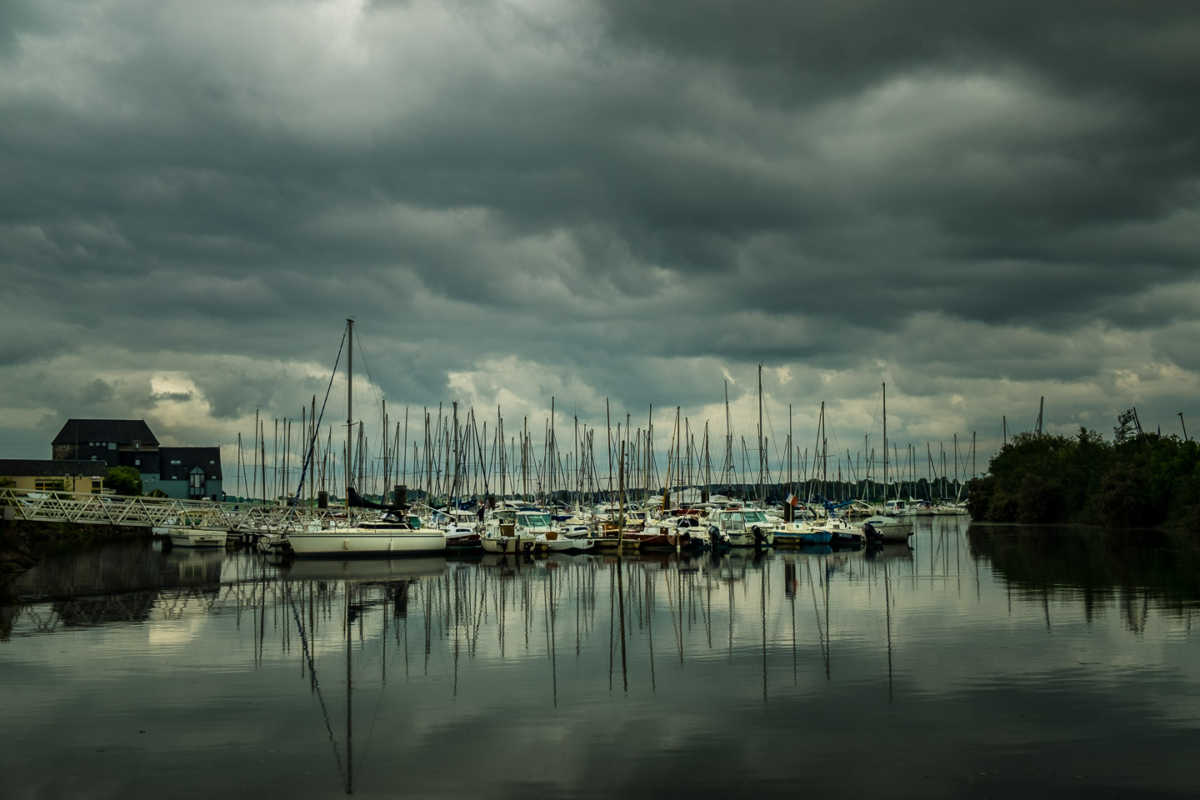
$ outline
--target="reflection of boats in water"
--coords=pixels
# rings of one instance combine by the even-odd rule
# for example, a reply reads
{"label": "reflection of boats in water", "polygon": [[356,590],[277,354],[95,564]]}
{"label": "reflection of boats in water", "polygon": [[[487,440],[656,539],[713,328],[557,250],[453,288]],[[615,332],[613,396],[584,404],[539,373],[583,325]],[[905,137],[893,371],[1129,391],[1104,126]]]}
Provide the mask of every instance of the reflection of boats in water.
{"label": "reflection of boats in water", "polygon": [[526,555],[510,553],[506,554],[484,552],[478,562],[482,567],[491,568],[499,567],[512,569],[520,566],[532,564],[532,558]]}
{"label": "reflection of boats in water", "polygon": [[408,557],[391,559],[297,560],[280,570],[281,576],[289,580],[346,580],[377,581],[400,580],[441,575],[447,571],[448,563],[443,557]]}
{"label": "reflection of boats in water", "polygon": [[899,543],[889,542],[868,547],[864,554],[864,558],[875,560],[912,560],[914,551],[907,543]]}
{"label": "reflection of boats in water", "polygon": [[188,549],[169,552],[164,558],[166,568],[177,574],[179,585],[189,585],[210,583],[215,584],[220,582],[221,571],[225,555],[224,549]]}

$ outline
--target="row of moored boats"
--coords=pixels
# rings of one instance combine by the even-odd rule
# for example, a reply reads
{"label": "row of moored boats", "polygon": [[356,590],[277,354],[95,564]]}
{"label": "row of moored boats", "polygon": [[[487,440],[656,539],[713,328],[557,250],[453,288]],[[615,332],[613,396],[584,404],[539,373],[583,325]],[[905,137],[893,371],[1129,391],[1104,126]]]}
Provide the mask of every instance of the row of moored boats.
{"label": "row of moored boats", "polygon": [[498,505],[433,509],[426,507],[392,508],[347,518],[346,514],[318,517],[292,530],[235,530],[171,525],[155,530],[180,547],[221,547],[237,541],[252,541],[260,550],[304,557],[336,557],[426,553],[478,549],[491,553],[583,552],[628,549],[674,551],[733,548],[812,547],[856,548],[883,542],[906,542],[913,533],[914,517],[966,514],[962,506],[893,500],[881,507],[857,501],[835,504],[772,507],[714,497],[712,501],[678,508],[601,506],[567,509],[507,501]]}

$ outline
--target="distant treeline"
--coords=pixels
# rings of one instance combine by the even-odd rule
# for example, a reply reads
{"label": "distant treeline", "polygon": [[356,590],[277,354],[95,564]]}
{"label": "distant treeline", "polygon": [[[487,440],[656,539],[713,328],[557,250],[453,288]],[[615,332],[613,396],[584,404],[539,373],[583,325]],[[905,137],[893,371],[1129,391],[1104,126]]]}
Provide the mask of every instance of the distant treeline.
{"label": "distant treeline", "polygon": [[1200,444],[1175,437],[1144,434],[1120,443],[1105,442],[1099,434],[1082,428],[1075,437],[1029,434],[1018,435],[991,460],[988,475],[968,483],[968,504],[972,519],[1001,522],[1044,523],[1078,522],[1117,527],[1186,527],[1200,531]]}

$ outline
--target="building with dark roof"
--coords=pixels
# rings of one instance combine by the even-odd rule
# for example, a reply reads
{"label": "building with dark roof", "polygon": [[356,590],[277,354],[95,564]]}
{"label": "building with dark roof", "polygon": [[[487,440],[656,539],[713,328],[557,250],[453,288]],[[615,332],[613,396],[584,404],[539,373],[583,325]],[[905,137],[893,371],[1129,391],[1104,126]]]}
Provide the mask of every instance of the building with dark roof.
{"label": "building with dark roof", "polygon": [[161,447],[158,452],[159,472],[157,476],[143,475],[143,492],[148,493],[157,488],[170,497],[185,499],[220,499],[222,495],[222,475],[220,451],[219,447]]}
{"label": "building with dark roof", "polygon": [[183,499],[222,498],[222,474],[219,447],[160,447],[159,442],[144,420],[72,419],[68,420],[52,442],[52,454],[56,461],[71,460],[101,464],[108,467],[124,466],[136,469],[141,476],[144,495],[159,489],[170,497]]}
{"label": "building with dark roof", "polygon": [[0,482],[15,488],[37,491],[63,491],[99,494],[103,491],[103,483],[108,467],[102,460],[52,460],[0,459]]}
{"label": "building with dark roof", "polygon": [[157,453],[160,444],[144,420],[78,419],[73,418],[68,420],[52,442],[52,458],[56,460],[85,460],[102,461],[109,466],[127,466],[137,468],[140,473],[158,473]]}

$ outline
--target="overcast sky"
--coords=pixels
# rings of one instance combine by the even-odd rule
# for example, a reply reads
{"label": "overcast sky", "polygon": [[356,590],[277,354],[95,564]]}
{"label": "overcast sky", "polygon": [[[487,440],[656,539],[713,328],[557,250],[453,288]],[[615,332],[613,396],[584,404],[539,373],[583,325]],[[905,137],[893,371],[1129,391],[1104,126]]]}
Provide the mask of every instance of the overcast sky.
{"label": "overcast sky", "polygon": [[[375,421],[382,396],[392,412],[457,400],[491,418],[499,401],[511,432],[528,413],[539,436],[553,394],[564,413],[602,424],[604,402],[643,421],[652,402],[662,431],[677,404],[695,425],[724,426],[723,379],[728,379],[736,435],[755,436],[755,364],[763,363],[770,434],[781,443],[793,403],[797,443],[810,447],[819,403],[827,401],[831,450],[858,449],[880,437],[880,383],[887,380],[889,439],[924,447],[979,431],[981,463],[1000,439],[1002,414],[1013,431],[1032,427],[1043,394],[1049,430],[1069,432],[1082,423],[1111,435],[1117,412],[1136,403],[1145,425],[1178,433],[1180,410],[1200,432],[1200,11],[1194,2],[886,2],[882,0],[521,2],[171,2],[167,0],[9,0],[0,9],[0,451],[7,457],[49,457],[49,442],[67,417],[144,417],[164,443],[225,445],[251,433],[254,413],[295,416],[314,393],[323,394],[347,315],[359,322],[357,418]],[[340,381],[329,413],[345,416]]]}

